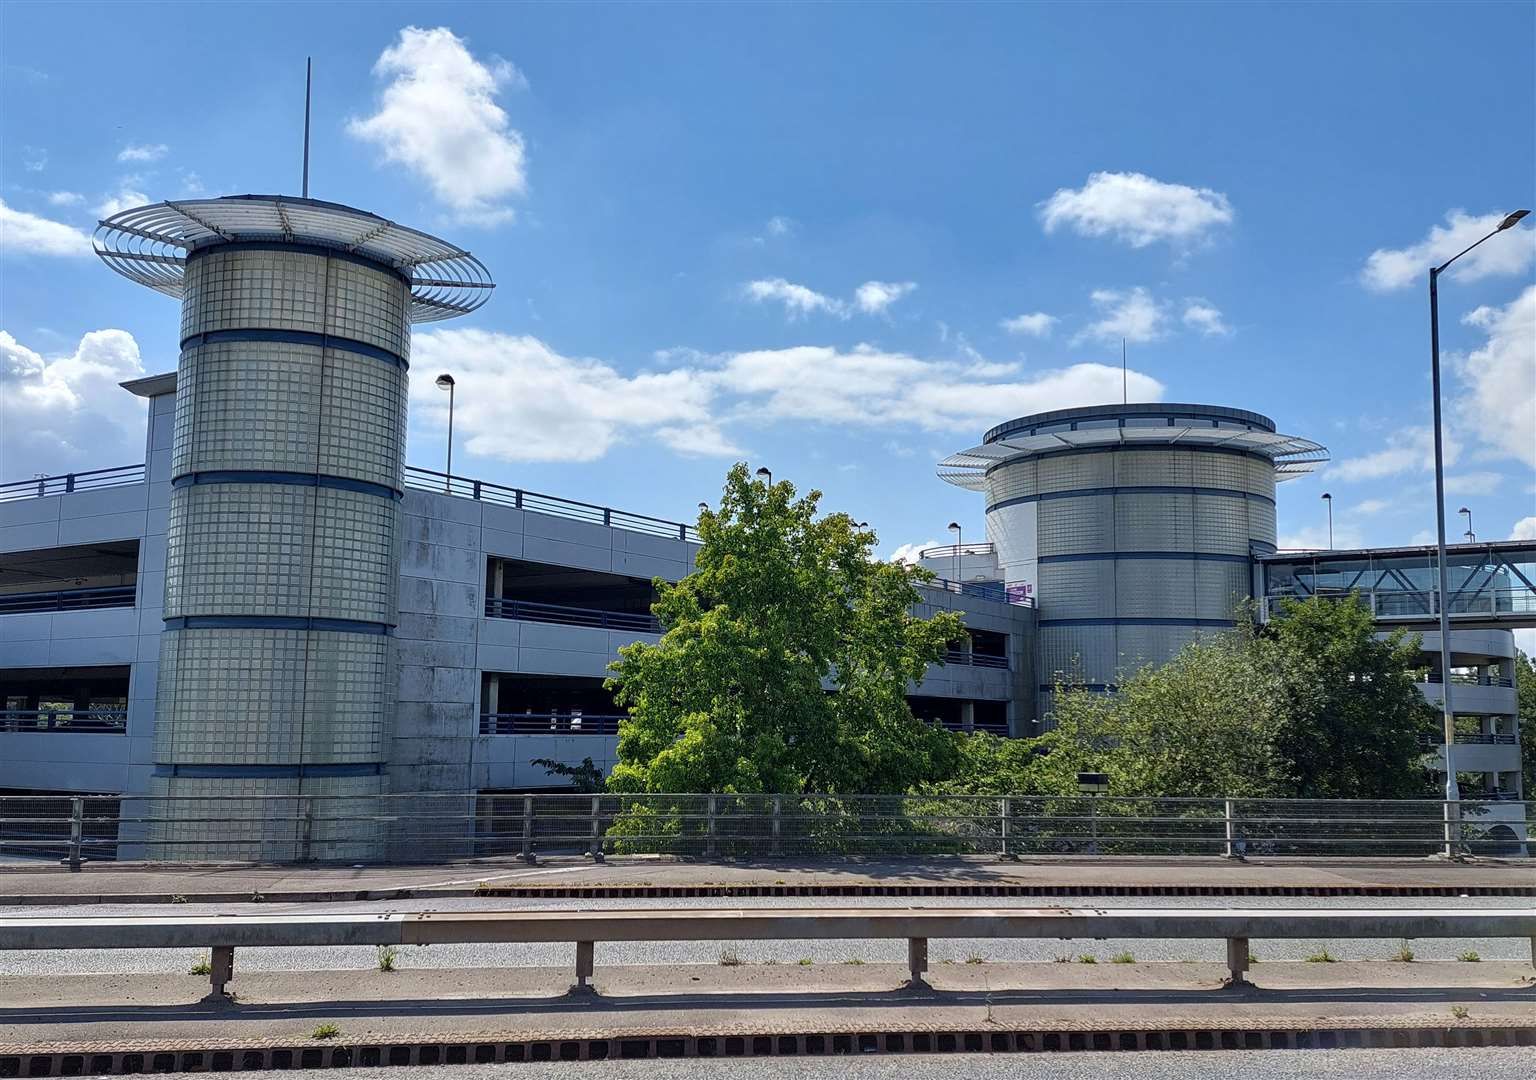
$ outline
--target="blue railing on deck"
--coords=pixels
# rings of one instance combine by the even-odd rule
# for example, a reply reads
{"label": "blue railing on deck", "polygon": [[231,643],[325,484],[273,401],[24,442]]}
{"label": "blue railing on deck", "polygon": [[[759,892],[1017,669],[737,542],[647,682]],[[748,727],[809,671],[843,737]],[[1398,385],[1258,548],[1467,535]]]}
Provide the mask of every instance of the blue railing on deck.
{"label": "blue railing on deck", "polygon": [[136,599],[136,586],[128,585],[57,591],[0,594],[0,614],[37,613],[106,608],[133,607]]}
{"label": "blue railing on deck", "polygon": [[65,494],[80,491],[131,485],[145,482],[145,465],[139,464],[0,483],[0,502]]}
{"label": "blue railing on deck", "polygon": [[487,598],[486,613],[488,617],[650,633],[660,633],[659,622],[655,617],[641,614],[547,604],[518,600]]}

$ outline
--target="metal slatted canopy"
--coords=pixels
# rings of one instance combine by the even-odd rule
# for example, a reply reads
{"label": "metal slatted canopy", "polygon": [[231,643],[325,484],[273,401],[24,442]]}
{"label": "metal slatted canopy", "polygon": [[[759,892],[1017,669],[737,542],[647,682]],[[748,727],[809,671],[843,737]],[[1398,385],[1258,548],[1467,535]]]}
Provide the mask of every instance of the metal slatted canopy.
{"label": "metal slatted canopy", "polygon": [[95,252],[115,271],[136,282],[178,299],[183,295],[186,255],[197,249],[230,242],[259,241],[316,245],[366,257],[395,269],[411,283],[410,319],[414,322],[436,321],[467,314],[484,304],[494,286],[486,267],[467,251],[438,238],[355,208],[317,200],[271,195],[237,195],[214,199],[169,201],[127,209],[100,223],[94,237]]}

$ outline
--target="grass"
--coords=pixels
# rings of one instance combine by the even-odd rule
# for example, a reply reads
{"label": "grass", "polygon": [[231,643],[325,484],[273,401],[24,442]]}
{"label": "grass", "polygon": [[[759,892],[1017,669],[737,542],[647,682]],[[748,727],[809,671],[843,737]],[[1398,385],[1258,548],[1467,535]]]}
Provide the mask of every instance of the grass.
{"label": "grass", "polygon": [[977,965],[986,963],[985,958],[978,954],[973,952],[967,956],[965,963],[969,965]]}
{"label": "grass", "polygon": [[1461,962],[1480,962],[1481,958],[1477,952],[1473,951],[1467,951],[1458,955],[1457,959]]}
{"label": "grass", "polygon": [[1467,1019],[1469,1015],[1469,1010],[1466,1006],[1458,1005],[1453,1005],[1450,1010],[1454,1018],[1461,1020]]}
{"label": "grass", "polygon": [[735,949],[729,948],[721,951],[718,960],[718,965],[728,967],[741,966],[744,962]]}
{"label": "grass", "polygon": [[1332,963],[1337,962],[1337,958],[1331,955],[1325,947],[1318,952],[1308,955],[1304,960],[1309,963]]}
{"label": "grass", "polygon": [[395,970],[398,951],[397,947],[390,945],[382,945],[377,947],[377,967],[380,972],[391,972]]}
{"label": "grass", "polygon": [[1250,949],[1247,955],[1247,961],[1250,965],[1255,964],[1260,962],[1260,958]]}
{"label": "grass", "polygon": [[316,1026],[311,1033],[310,1038],[318,1040],[331,1039],[337,1037],[340,1033],[340,1029],[336,1024],[327,1022]]}
{"label": "grass", "polygon": [[1082,964],[1096,964],[1098,961],[1095,955],[1089,954],[1081,954],[1076,958],[1076,962]]}
{"label": "grass", "polygon": [[1408,942],[1405,938],[1397,951],[1391,959],[1396,962],[1409,963],[1414,962],[1415,955]]}
{"label": "grass", "polygon": [[1116,964],[1131,964],[1135,963],[1135,958],[1132,952],[1121,952],[1111,957],[1111,963]]}
{"label": "grass", "polygon": [[801,958],[796,961],[799,966],[812,966],[814,962],[811,958]]}
{"label": "grass", "polygon": [[857,957],[853,957],[841,961],[845,965],[851,965],[858,966],[866,964],[863,959]]}
{"label": "grass", "polygon": [[211,972],[211,962],[210,958],[205,956],[198,959],[191,967],[188,973],[191,975],[209,975]]}

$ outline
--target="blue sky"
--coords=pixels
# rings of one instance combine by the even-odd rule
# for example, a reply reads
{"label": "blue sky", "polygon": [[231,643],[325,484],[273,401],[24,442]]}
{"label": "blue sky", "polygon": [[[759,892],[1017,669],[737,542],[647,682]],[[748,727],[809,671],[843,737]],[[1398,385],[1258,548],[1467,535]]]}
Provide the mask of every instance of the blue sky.
{"label": "blue sky", "polygon": [[[1434,526],[1427,448],[1429,351],[1424,271],[1490,220],[1536,201],[1536,8],[1528,4],[1134,5],[250,5],[55,4],[9,2],[3,26],[0,480],[126,463],[142,457],[141,405],[113,384],[176,366],[176,305],[110,274],[83,240],[102,212],[143,200],[298,190],[304,56],[316,62],[312,192],[442,234],[479,254],[499,283],[494,299],[474,317],[417,331],[410,462],[441,468],[445,398],[430,382],[444,368],[459,377],[455,472],[667,517],[689,517],[738,456],[826,494],[825,505],[873,523],[888,555],[904,544],[943,540],[951,518],[981,536],[981,500],[934,478],[933,463],[1014,414],[1118,399],[1120,336],[1127,336],[1132,397],[1245,406],[1331,447],[1334,465],[1281,489],[1281,545],[1325,543],[1323,490],[1334,493],[1336,544],[1424,542]],[[1536,233],[1529,224],[1491,240],[1441,288],[1451,441],[1449,508],[1470,507],[1481,539],[1536,531]]]}

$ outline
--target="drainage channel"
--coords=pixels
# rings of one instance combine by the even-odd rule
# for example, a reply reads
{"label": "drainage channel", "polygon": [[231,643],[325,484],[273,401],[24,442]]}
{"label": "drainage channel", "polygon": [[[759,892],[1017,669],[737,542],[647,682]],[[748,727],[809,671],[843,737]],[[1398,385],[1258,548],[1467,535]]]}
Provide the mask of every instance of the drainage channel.
{"label": "drainage channel", "polygon": [[219,1047],[214,1040],[195,1040],[196,1049],[178,1047],[170,1040],[159,1049],[115,1049],[105,1043],[81,1048],[10,1052],[0,1047],[0,1078],[242,1071],[629,1059],[986,1053],[1017,1054],[1098,1051],[1163,1051],[1536,1046],[1536,1027],[1461,1027],[1281,1029],[1212,1028],[1081,1031],[986,1030],[918,1030],[894,1032],[841,1032],[710,1035],[689,1034],[612,1037],[338,1043],[322,1045],[281,1044]]}
{"label": "drainage channel", "polygon": [[482,885],[472,892],[481,897],[575,899],[794,897],[1005,897],[1270,896],[1468,897],[1473,896],[1536,896],[1536,886],[1395,886],[1329,885],[1307,886],[1233,885],[1150,885],[1006,884],[953,883],[919,884],[882,884],[720,885],[682,886],[526,885]]}

